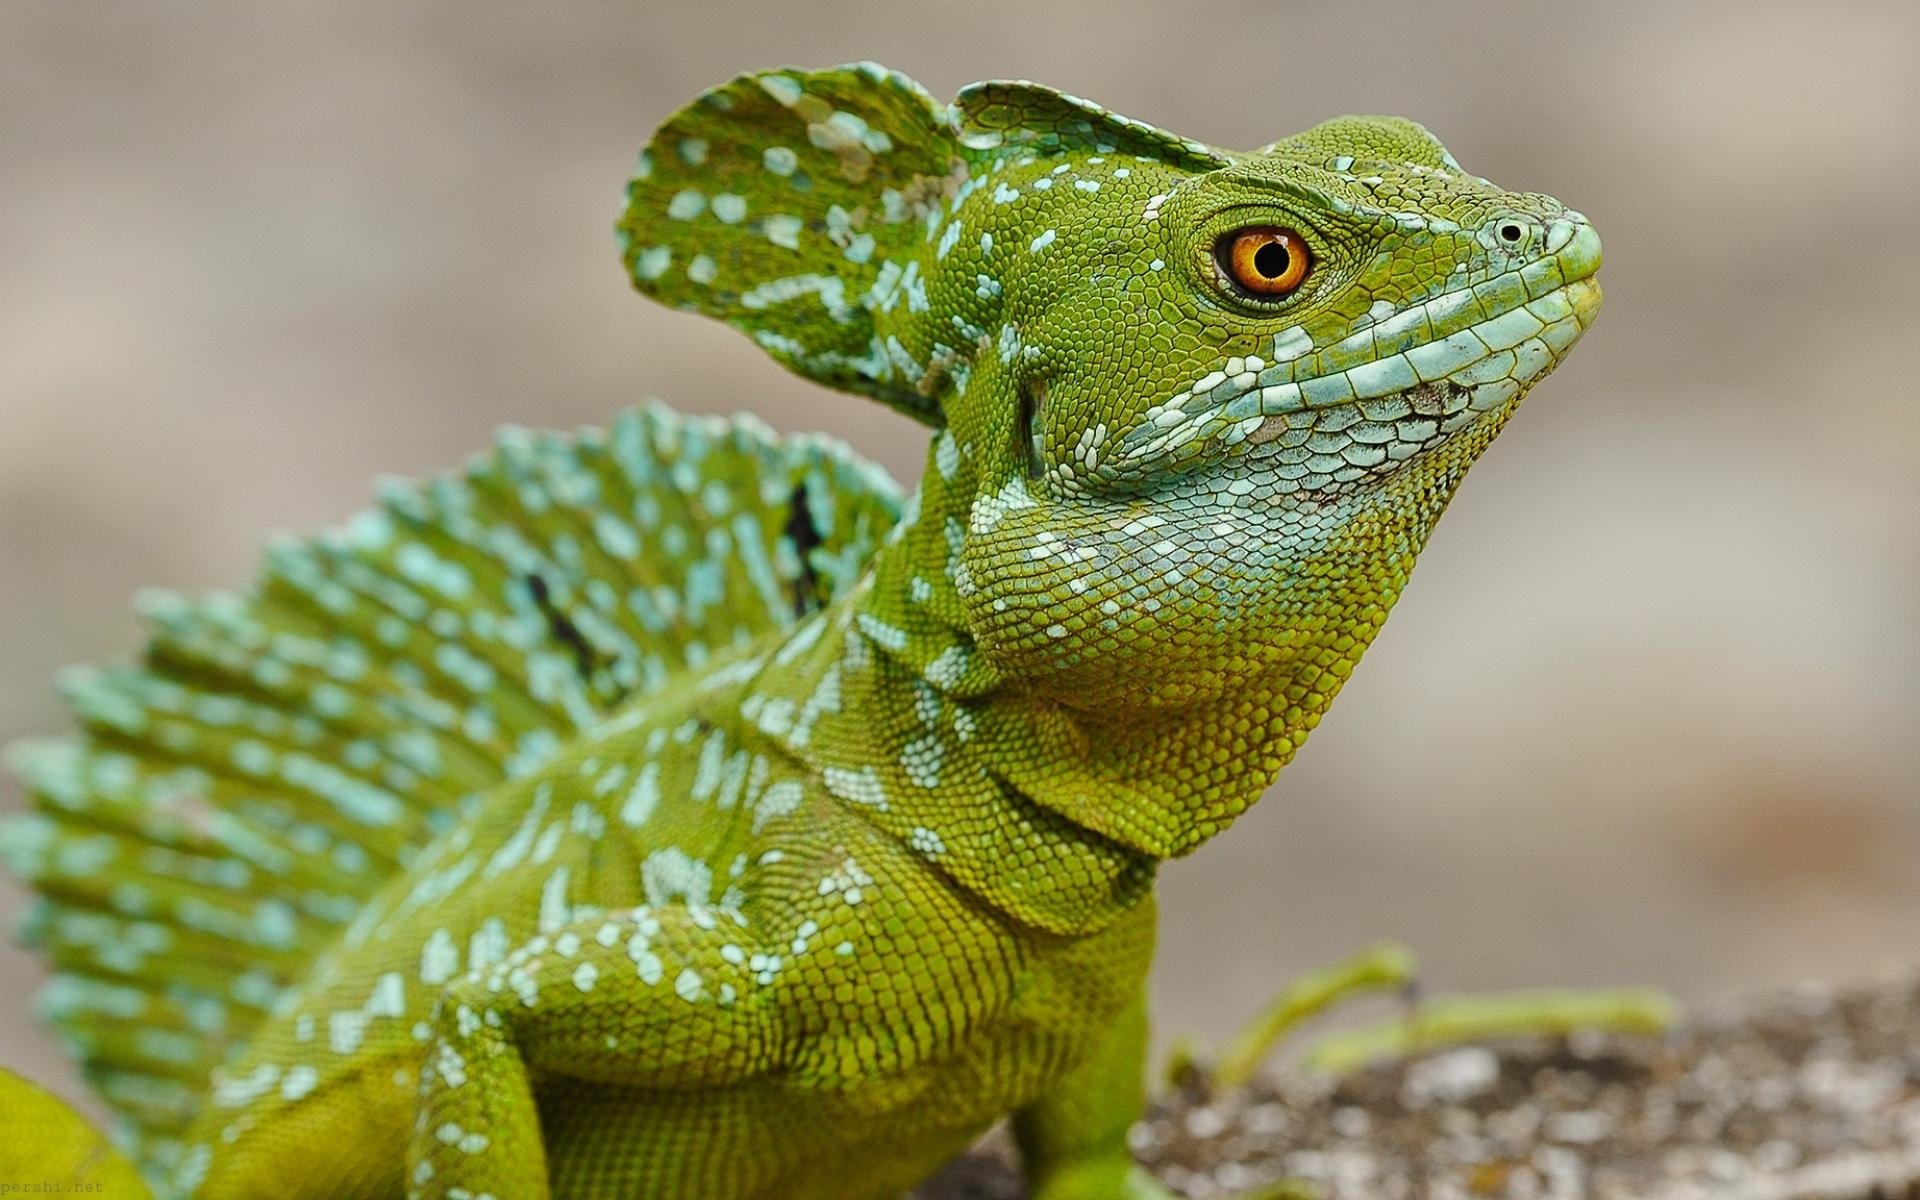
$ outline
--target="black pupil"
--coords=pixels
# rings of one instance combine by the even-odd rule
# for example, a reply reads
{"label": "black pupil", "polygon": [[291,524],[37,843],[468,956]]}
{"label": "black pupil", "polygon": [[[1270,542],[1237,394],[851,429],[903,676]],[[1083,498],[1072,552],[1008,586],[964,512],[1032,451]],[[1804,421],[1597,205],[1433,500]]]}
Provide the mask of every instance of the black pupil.
{"label": "black pupil", "polygon": [[1281,277],[1287,272],[1290,262],[1290,256],[1286,248],[1278,242],[1268,242],[1257,250],[1253,257],[1253,266],[1266,279],[1276,279]]}

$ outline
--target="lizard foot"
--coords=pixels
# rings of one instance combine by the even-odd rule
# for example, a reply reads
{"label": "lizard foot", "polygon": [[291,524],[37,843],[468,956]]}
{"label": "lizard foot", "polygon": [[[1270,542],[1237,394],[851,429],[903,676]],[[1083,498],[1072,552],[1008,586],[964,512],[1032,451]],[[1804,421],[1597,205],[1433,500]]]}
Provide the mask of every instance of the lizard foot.
{"label": "lizard foot", "polygon": [[1163,1075],[1173,1085],[1196,1081],[1216,1093],[1244,1087],[1277,1044],[1302,1023],[1347,999],[1375,992],[1397,991],[1407,1004],[1405,1014],[1374,1026],[1330,1035],[1307,1050],[1301,1065],[1308,1072],[1342,1075],[1370,1062],[1404,1057],[1444,1047],[1502,1037],[1566,1034],[1585,1029],[1657,1037],[1671,1028],[1679,1013],[1676,1004],[1662,992],[1650,989],[1542,989],[1474,995],[1421,996],[1415,956],[1398,943],[1382,943],[1291,982],[1210,1060],[1190,1042],[1177,1042]]}
{"label": "lizard foot", "polygon": [[1509,992],[1434,996],[1417,1000],[1404,1016],[1374,1026],[1330,1035],[1308,1049],[1301,1064],[1305,1071],[1338,1076],[1373,1062],[1400,1059],[1442,1048],[1500,1038],[1528,1036],[1562,1037],[1582,1030],[1658,1038],[1672,1029],[1681,1013],[1676,1003],[1661,990],[1645,988],[1613,989],[1532,989]]}

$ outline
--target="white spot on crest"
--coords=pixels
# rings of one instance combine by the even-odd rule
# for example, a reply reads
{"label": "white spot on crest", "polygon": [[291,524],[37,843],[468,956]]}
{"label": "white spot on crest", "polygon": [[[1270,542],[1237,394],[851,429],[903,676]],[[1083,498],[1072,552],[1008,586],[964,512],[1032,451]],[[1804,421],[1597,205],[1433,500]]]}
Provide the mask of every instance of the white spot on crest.
{"label": "white spot on crest", "polygon": [[957,472],[960,465],[959,447],[950,430],[943,428],[936,440],[934,450],[935,466],[942,478],[951,481]]}
{"label": "white spot on crest", "polygon": [[786,107],[791,107],[797,103],[804,93],[799,83],[787,75],[769,74],[760,77],[757,81],[762,89],[779,103]]}
{"label": "white spot on crest", "polygon": [[641,866],[642,888],[649,904],[658,907],[681,901],[691,908],[705,908],[711,905],[712,871],[707,865],[694,859],[678,847],[666,847],[650,853]]}
{"label": "white spot on crest", "polygon": [[542,933],[555,933],[571,921],[571,908],[568,898],[570,870],[567,866],[560,866],[551,873],[542,888],[538,920],[538,927]]}
{"label": "white spot on crest", "polygon": [[281,1083],[281,1094],[284,1100],[295,1101],[303,1098],[314,1090],[318,1082],[318,1073],[312,1066],[301,1064],[289,1069]]}
{"label": "white spot on crest", "polygon": [[461,949],[445,929],[436,929],[420,949],[420,982],[429,987],[439,987],[461,969]]}
{"label": "white spot on crest", "polygon": [[388,972],[379,977],[365,1005],[365,1012],[370,1017],[398,1017],[404,1015],[406,1011],[404,980],[398,972]]}
{"label": "white spot on crest", "polygon": [[336,1054],[347,1055],[355,1053],[363,1042],[368,1019],[365,1013],[357,1010],[341,1010],[328,1015],[328,1047]]}
{"label": "white spot on crest", "polygon": [[658,762],[649,762],[639,772],[620,812],[621,820],[630,827],[637,827],[645,823],[655,810],[660,798]]}
{"label": "white spot on crest", "polygon": [[507,934],[504,922],[498,917],[489,917],[471,936],[469,944],[469,965],[472,970],[484,970],[504,960],[508,952]]}
{"label": "white spot on crest", "polygon": [[800,218],[787,214],[775,214],[767,217],[764,222],[764,230],[769,243],[788,249],[798,249],[798,238],[804,226]]}

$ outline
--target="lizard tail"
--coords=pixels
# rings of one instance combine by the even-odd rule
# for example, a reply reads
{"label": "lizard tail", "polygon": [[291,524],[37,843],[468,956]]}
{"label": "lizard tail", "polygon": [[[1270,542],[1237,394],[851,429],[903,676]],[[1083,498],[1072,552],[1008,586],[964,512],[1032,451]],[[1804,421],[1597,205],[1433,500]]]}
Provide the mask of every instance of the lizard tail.
{"label": "lizard tail", "polygon": [[33,811],[0,827],[0,857],[40,894],[23,927],[54,968],[40,1006],[116,1116],[116,1135],[150,1174],[171,1170],[178,1134],[202,1104],[211,1070],[237,1048],[366,898],[483,792],[538,765],[574,734],[727,646],[788,623],[847,588],[899,515],[900,494],[883,472],[827,438],[777,435],[753,419],[693,419],[651,405],[623,416],[607,431],[567,436],[508,431],[463,473],[384,488],[378,505],[335,533],[276,545],[249,593],[193,599],[156,593],[141,604],[150,635],[142,666],[71,672],[62,687],[80,728],[72,737],[14,746],[7,761],[29,791]]}

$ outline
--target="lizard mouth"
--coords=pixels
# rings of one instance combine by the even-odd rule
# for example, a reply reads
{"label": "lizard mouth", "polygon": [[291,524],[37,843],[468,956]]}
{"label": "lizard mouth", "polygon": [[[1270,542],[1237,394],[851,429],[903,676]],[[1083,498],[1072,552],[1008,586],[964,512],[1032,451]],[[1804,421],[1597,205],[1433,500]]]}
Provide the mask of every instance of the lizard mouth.
{"label": "lizard mouth", "polygon": [[[1417,380],[1395,379],[1393,388],[1355,388],[1352,398],[1299,406],[1267,417],[1241,439],[1257,457],[1298,490],[1322,492],[1383,475],[1435,448],[1462,429],[1495,414],[1511,412],[1522,396],[1555,367],[1591,324],[1601,305],[1597,244],[1591,267],[1535,298],[1456,333],[1403,352],[1417,365]],[[1498,345],[1518,332],[1526,333],[1511,345]]]}
{"label": "lizard mouth", "polygon": [[[1523,389],[1548,372],[1578,340],[1599,310],[1602,292],[1595,276],[1602,260],[1599,238],[1583,216],[1573,213],[1547,226],[1544,255],[1471,288],[1459,288],[1404,310],[1297,364],[1296,380],[1259,388],[1258,412],[1269,417],[1385,399],[1429,385],[1446,384],[1497,394],[1503,384]],[[1247,440],[1258,443],[1257,429],[1248,429]]]}

